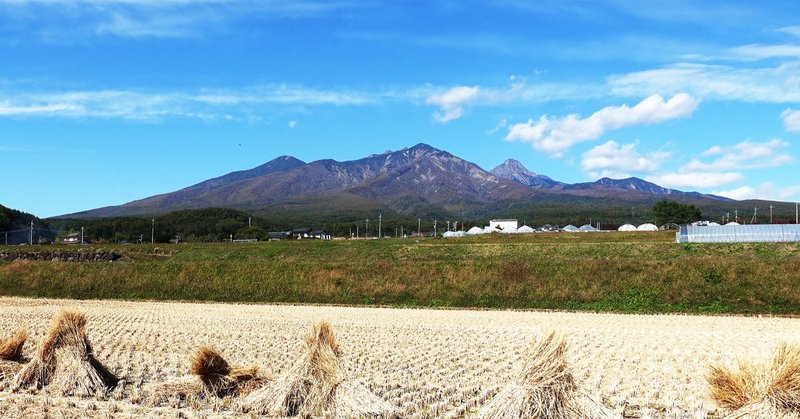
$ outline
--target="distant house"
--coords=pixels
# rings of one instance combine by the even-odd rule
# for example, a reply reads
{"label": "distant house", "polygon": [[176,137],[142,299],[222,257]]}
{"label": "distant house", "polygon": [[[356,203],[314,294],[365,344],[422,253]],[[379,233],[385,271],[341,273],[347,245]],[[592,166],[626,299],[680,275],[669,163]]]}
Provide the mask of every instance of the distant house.
{"label": "distant house", "polygon": [[330,240],[332,239],[332,235],[328,233],[323,230],[315,230],[311,232],[311,238],[323,240]]}
{"label": "distant house", "polygon": [[266,237],[270,241],[274,241],[294,239],[301,240],[315,239],[324,240],[332,240],[332,235],[323,230],[314,230],[310,228],[298,228],[290,231],[280,232],[269,232]]}
{"label": "distant house", "polygon": [[312,238],[311,234],[313,229],[309,228],[298,228],[291,231],[291,235],[296,239],[307,239]]}
{"label": "distant house", "polygon": [[286,240],[292,238],[292,233],[290,232],[269,232],[267,236],[267,237],[269,241],[273,241]]}

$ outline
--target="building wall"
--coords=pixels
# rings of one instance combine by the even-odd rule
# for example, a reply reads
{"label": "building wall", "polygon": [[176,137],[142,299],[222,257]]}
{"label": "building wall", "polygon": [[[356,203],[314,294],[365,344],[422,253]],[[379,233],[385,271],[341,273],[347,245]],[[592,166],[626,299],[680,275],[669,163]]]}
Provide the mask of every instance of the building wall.
{"label": "building wall", "polygon": [[518,220],[509,220],[501,219],[503,220],[497,219],[499,220],[491,220],[489,223],[490,226],[496,228],[503,230],[511,229],[516,230],[518,227]]}

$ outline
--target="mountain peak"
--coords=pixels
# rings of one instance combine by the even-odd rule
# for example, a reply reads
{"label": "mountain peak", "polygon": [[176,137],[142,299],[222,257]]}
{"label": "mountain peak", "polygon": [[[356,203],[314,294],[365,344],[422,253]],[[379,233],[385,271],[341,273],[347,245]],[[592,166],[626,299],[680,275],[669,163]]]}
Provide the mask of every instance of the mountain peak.
{"label": "mountain peak", "polygon": [[530,187],[541,188],[548,188],[561,184],[546,176],[537,174],[529,170],[520,162],[514,159],[508,159],[490,171],[490,173],[500,178],[510,180]]}

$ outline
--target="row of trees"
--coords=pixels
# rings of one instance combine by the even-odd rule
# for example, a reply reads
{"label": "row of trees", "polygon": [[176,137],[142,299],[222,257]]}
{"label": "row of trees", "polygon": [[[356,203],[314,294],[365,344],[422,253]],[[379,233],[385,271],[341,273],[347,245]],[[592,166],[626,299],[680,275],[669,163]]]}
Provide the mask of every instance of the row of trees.
{"label": "row of trees", "polygon": [[[221,208],[178,211],[155,217],[118,217],[94,219],[69,219],[49,220],[53,227],[65,233],[78,232],[83,226],[85,235],[90,239],[112,242],[129,241],[127,242],[150,241],[152,231],[156,242],[166,242],[177,237],[183,241],[196,242],[216,242],[231,238],[238,239],[265,239],[270,231],[285,231],[300,227],[308,227],[319,228],[338,236],[348,236],[353,234],[377,236],[378,220],[374,218],[369,221],[369,232],[365,232],[367,225],[366,218],[352,220],[333,219],[325,220],[310,219],[305,225],[302,220],[283,217],[273,218],[252,215],[240,210]],[[652,209],[657,224],[685,224],[700,219],[701,212],[696,206],[670,201],[659,201]],[[389,213],[382,218],[382,234],[395,235],[395,230],[407,233],[416,232],[418,224],[418,219]],[[463,226],[483,225],[484,221],[468,220],[460,220]],[[426,232],[433,229],[431,219],[425,219],[421,229]],[[446,222],[440,218],[437,229],[440,233],[446,231]],[[17,219],[28,220],[18,215]]]}

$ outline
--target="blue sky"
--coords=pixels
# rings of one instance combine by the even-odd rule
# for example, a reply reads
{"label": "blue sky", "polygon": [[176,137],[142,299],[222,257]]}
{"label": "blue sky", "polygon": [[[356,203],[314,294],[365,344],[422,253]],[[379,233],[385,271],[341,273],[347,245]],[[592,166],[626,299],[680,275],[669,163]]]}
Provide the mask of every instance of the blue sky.
{"label": "blue sky", "polygon": [[667,187],[720,194],[738,199],[757,198],[800,201],[800,4],[796,1],[747,2],[725,1],[642,1],[497,0],[455,1],[87,0],[0,0],[0,133],[0,204],[46,217],[125,202],[178,189],[228,172],[254,167],[283,154],[309,161],[325,158],[348,160],[425,142],[476,163],[488,170],[510,157],[535,171],[565,182],[637,176]]}

